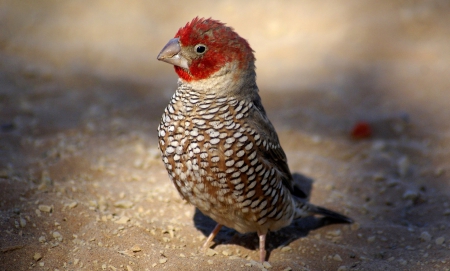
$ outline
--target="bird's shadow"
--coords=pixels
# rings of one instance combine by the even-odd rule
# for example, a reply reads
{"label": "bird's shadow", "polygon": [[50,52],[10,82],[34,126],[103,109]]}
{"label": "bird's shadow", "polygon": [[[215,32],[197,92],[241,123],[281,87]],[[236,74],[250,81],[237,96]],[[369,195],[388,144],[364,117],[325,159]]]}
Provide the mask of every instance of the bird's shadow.
{"label": "bird's shadow", "polygon": [[[327,217],[319,217],[311,216],[304,218],[298,219],[292,222],[289,226],[285,227],[278,231],[269,233],[266,245],[267,253],[269,258],[271,250],[288,245],[289,243],[307,235],[311,231],[327,225],[343,222]],[[254,233],[241,234],[233,229],[224,226],[215,237],[212,247],[213,248],[219,244],[234,244],[242,246],[248,249],[254,250],[259,247],[259,241],[258,236]],[[209,236],[217,223],[196,208],[193,219],[195,227],[202,232],[205,236]],[[294,181],[309,198],[312,187],[313,180],[299,173],[294,173],[293,176]]]}

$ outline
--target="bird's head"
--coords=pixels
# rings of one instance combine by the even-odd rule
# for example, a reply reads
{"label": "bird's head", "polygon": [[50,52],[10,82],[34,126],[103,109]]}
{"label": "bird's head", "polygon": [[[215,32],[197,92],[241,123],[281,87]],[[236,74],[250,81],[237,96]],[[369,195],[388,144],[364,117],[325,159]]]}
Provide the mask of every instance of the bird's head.
{"label": "bird's head", "polygon": [[233,76],[237,76],[248,70],[254,71],[254,63],[255,59],[251,48],[246,40],[242,38],[231,28],[216,20],[200,18],[197,17],[183,27],[179,29],[174,38],[169,41],[159,54],[157,59],[174,65],[176,72],[180,78],[188,82],[196,81],[209,78],[220,71],[233,74]]}

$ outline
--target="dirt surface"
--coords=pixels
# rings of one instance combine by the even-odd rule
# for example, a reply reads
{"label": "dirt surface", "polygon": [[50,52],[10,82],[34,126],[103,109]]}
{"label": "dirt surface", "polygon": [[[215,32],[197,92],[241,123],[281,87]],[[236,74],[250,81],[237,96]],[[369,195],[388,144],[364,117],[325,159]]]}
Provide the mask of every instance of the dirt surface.
{"label": "dirt surface", "polygon": [[[177,1],[96,1],[0,1],[0,270],[263,270],[450,270],[450,27],[450,3],[446,1],[282,1],[261,3],[257,1],[192,1],[188,4]],[[291,171],[309,179],[311,202],[348,215],[356,221],[353,225],[324,225],[317,219],[304,219],[268,236],[269,264],[258,264],[258,243],[256,234],[240,234],[230,229],[223,229],[206,255],[198,250],[215,224],[182,200],[169,180],[159,156],[156,128],[164,108],[176,87],[176,76],[171,66],[157,61],[156,56],[178,28],[197,15],[223,20],[249,41],[256,53],[258,81],[263,101],[288,157]],[[352,126],[363,120],[371,126],[373,136],[360,140],[351,139]]]}

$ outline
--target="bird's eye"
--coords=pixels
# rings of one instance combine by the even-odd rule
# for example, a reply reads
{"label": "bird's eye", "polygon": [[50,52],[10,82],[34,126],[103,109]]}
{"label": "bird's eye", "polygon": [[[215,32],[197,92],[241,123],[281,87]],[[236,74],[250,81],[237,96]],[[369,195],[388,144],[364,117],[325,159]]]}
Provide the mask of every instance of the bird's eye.
{"label": "bird's eye", "polygon": [[205,45],[201,44],[197,44],[194,48],[195,52],[200,55],[205,53],[207,48]]}

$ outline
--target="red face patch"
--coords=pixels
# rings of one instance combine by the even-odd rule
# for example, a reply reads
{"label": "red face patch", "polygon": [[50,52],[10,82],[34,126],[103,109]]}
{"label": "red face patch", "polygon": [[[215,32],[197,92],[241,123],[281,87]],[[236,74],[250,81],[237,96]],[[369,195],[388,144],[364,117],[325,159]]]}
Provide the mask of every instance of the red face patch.
{"label": "red face patch", "polygon": [[227,63],[235,61],[238,63],[238,68],[247,68],[249,63],[254,61],[253,52],[246,40],[242,38],[229,27],[218,21],[210,19],[205,19],[197,17],[178,30],[175,37],[179,39],[182,47],[193,47],[201,43],[207,47],[206,52],[202,55],[190,61],[189,72],[180,67],[175,66],[175,70],[180,77],[187,81],[198,80],[207,78],[219,70]]}

